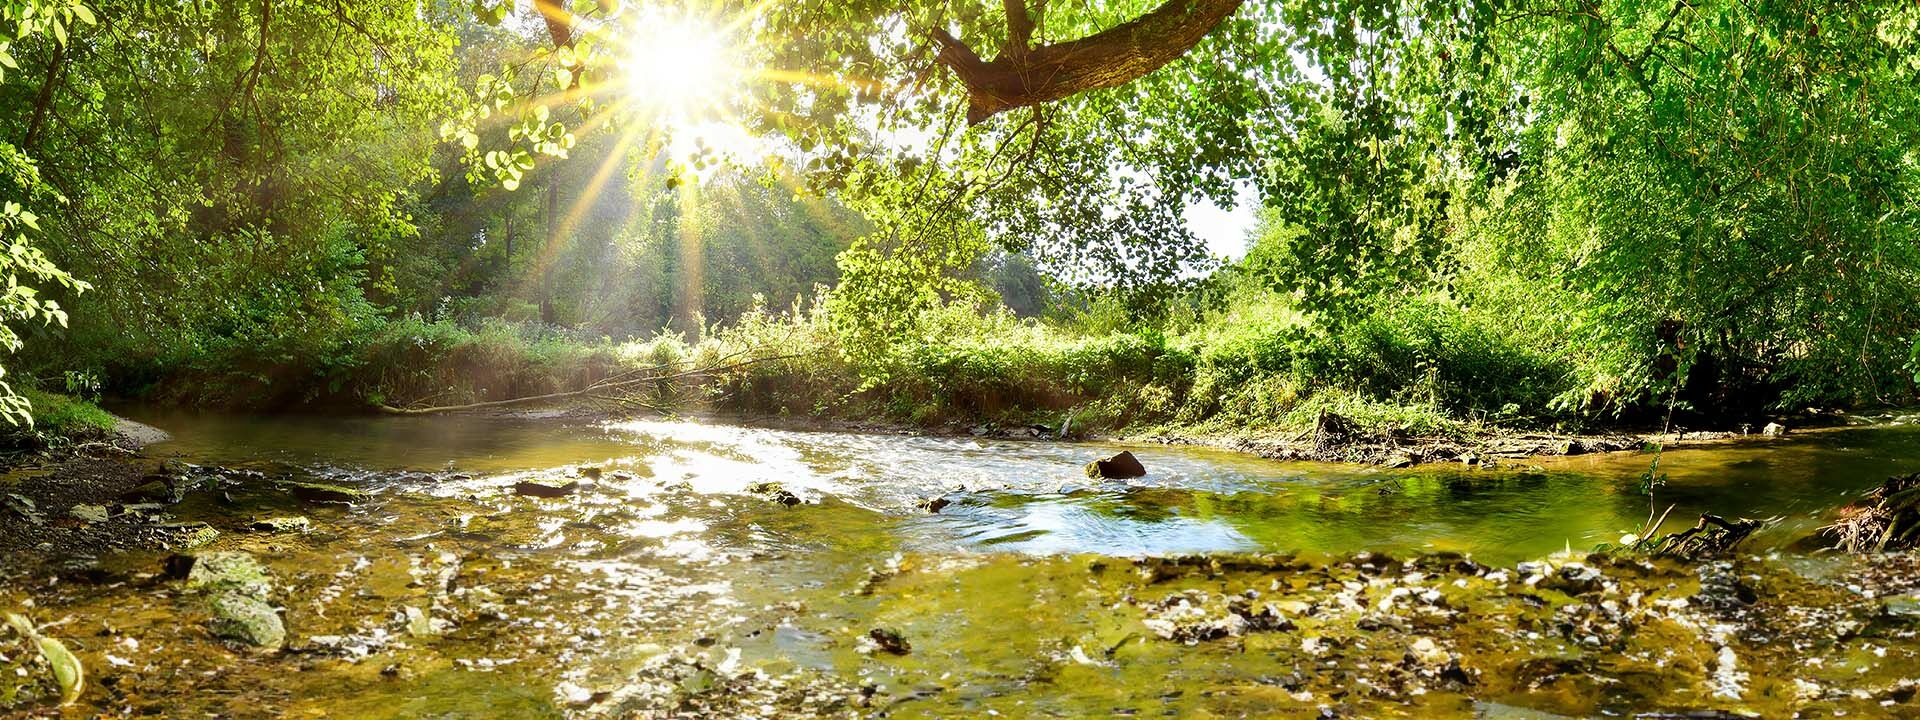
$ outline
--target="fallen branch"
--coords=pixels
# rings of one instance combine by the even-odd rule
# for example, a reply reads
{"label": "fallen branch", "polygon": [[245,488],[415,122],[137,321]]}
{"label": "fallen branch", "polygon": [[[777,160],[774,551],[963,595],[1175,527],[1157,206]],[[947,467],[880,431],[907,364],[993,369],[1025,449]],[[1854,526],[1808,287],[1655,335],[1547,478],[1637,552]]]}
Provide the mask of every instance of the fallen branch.
{"label": "fallen branch", "polygon": [[424,415],[519,405],[579,397],[597,397],[614,391],[643,385],[730,372],[761,363],[796,358],[802,354],[787,354],[727,362],[733,358],[745,353],[743,351],[726,357],[712,365],[682,371],[634,377],[637,372],[660,372],[686,363],[679,362],[657,365],[626,372],[604,378],[579,389],[507,399],[454,405],[419,407],[396,407],[382,404],[377,407],[382,413],[397,415]]}
{"label": "fallen branch", "polygon": [[1716,515],[1703,513],[1694,527],[1665,536],[1655,543],[1650,555],[1696,559],[1721,555],[1729,552],[1763,525],[1762,521],[1743,518],[1731,521]]}

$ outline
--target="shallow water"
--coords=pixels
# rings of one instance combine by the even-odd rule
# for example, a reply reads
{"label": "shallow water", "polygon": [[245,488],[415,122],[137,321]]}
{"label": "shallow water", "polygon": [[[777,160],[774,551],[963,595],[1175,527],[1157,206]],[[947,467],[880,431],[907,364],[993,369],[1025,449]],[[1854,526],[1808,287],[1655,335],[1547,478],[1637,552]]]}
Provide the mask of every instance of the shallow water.
{"label": "shallow water", "polygon": [[[175,435],[148,452],[236,470],[218,493],[198,493],[171,511],[178,521],[207,521],[225,533],[213,547],[256,553],[277,577],[292,649],[267,655],[229,650],[208,639],[198,601],[156,575],[164,550],[100,559],[125,580],[97,586],[60,585],[32,572],[0,582],[0,605],[35,604],[41,622],[67,619],[83,657],[114,683],[87,696],[95,708],[254,717],[864,716],[881,707],[893,716],[1176,714],[1312,713],[1317,704],[1268,687],[1272,678],[1311,670],[1312,662],[1251,641],[1233,650],[1152,640],[1136,607],[1134,575],[1101,570],[1116,556],[1236,551],[1342,556],[1363,548],[1397,555],[1452,550],[1498,565],[1611,542],[1646,521],[1651,501],[1635,489],[1652,457],[1633,453],[1560,459],[1528,467],[1379,469],[1277,462],[1197,448],[772,430],[682,421],[585,422],[555,418],[300,418],[177,414],[134,410],[129,414]],[[1654,508],[1673,504],[1669,530],[1703,512],[1781,519],[1758,543],[1780,547],[1823,523],[1831,508],[1892,473],[1920,463],[1920,430],[1885,427],[1816,433],[1792,442],[1756,442],[1664,452]],[[1569,697],[1425,697],[1414,715],[1532,717],[1501,712],[1634,710],[1647,698],[1693,691],[1693,684],[1629,695],[1635,681],[1604,677],[1606,689]],[[304,504],[272,486],[273,477],[324,481],[373,491],[373,500],[353,506]],[[1142,458],[1149,476],[1125,483],[1086,480],[1081,464],[1124,447]],[[315,529],[299,534],[247,532],[251,518],[290,514],[311,517]],[[558,500],[515,496],[513,482],[581,482],[581,490]],[[915,647],[904,656],[875,652],[864,636],[873,627],[897,628]],[[752,490],[774,482],[806,502],[787,508]],[[1182,588],[1216,591],[1238,584],[1209,578]],[[1513,603],[1494,590],[1458,605]],[[952,502],[936,514],[918,508],[933,496]],[[1353,587],[1352,574],[1326,578],[1327,588]],[[1882,663],[1914,665],[1902,648]]]}
{"label": "shallow water", "polygon": [[[806,507],[811,515],[858,516],[834,522],[888,526],[886,542],[899,549],[1114,554],[1228,551],[1459,551],[1502,564],[1615,541],[1672,505],[1667,527],[1690,525],[1700,512],[1781,520],[1760,541],[1783,542],[1819,525],[1827,511],[1892,474],[1920,466],[1920,427],[1886,427],[1825,431],[1784,443],[1757,440],[1666,451],[1659,469],[1668,479],[1649,499],[1637,487],[1653,456],[1632,452],[1541,460],[1494,469],[1436,466],[1399,470],[1269,461],[1237,453],[1185,447],[775,430],[679,421],[644,420],[614,423],[499,417],[268,418],[136,412],[134,416],[173,431],[176,438],[153,449],[199,463],[248,465],[268,461],[354,478],[394,493],[474,492],[506,486],[523,476],[585,465],[627,470],[641,480],[595,482],[585,497],[640,497],[656,486],[676,484],[721,503],[738,503],[755,484],[774,482],[819,507]],[[1080,471],[1085,461],[1121,449],[1133,451],[1150,470],[1147,477],[1125,482],[1090,482]],[[474,478],[452,485],[400,472],[467,473]],[[952,503],[936,515],[915,510],[922,500],[942,496]]]}

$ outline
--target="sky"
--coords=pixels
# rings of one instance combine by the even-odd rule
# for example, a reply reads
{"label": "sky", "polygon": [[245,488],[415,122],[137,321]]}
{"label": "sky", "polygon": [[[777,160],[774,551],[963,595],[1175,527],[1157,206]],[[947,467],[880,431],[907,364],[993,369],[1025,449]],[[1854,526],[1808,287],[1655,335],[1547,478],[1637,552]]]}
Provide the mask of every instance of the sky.
{"label": "sky", "polygon": [[1182,213],[1187,227],[1206,242],[1211,254],[1236,261],[1245,255],[1247,237],[1256,223],[1257,195],[1250,186],[1241,185],[1233,208],[1223,208],[1209,201],[1188,205]]}

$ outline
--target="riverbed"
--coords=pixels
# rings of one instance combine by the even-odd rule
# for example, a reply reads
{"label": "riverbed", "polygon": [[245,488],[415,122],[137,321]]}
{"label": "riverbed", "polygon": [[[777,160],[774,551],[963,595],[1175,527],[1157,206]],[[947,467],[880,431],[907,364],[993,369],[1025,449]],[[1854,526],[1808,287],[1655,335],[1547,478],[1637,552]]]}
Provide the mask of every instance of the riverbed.
{"label": "riverbed", "polygon": [[[4,569],[0,597],[74,646],[94,677],[72,713],[309,717],[1299,716],[1542,717],[1712,710],[1785,717],[1796,712],[1902,717],[1920,672],[1903,557],[1863,561],[1809,552],[1805,540],[1839,505],[1891,474],[1920,469],[1920,430],[1880,426],[1662,452],[1652,498],[1640,489],[1654,456],[1630,453],[1520,461],[1493,469],[1425,466],[1397,470],[1278,462],[1199,448],[767,429],[678,420],[603,421],[563,417],[248,417],[134,410],[131,416],[174,434],[138,461],[186,463],[220,481],[163,509],[164,523],[204,523],[220,532],[210,544],[65,557],[57,547]],[[250,552],[271,572],[288,635],[283,649],[238,649],[208,634],[203,601],[164,572],[167,556],[182,552]],[[1770,520],[1739,556],[1720,563],[1623,562],[1588,555],[1670,507],[1669,531],[1705,512]],[[1130,481],[1088,480],[1081,465],[1122,449],[1138,455],[1149,474]],[[318,482],[370,493],[352,503],[317,503],[286,491],[287,481]],[[257,519],[306,517],[306,529],[254,530]],[[555,498],[515,492],[524,483],[567,490]]]}

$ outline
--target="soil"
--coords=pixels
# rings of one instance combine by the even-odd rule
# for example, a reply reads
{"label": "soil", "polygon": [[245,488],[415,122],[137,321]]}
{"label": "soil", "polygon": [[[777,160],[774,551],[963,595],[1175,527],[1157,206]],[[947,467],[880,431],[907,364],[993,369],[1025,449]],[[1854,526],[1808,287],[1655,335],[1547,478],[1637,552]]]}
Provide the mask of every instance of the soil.
{"label": "soil", "polygon": [[[168,434],[156,428],[123,419],[112,439],[14,456],[0,470],[0,537],[0,556],[33,559],[85,559],[150,544],[178,534],[179,528],[167,527],[145,512],[127,512],[123,495],[159,475],[166,463],[141,452],[144,445],[166,439]],[[110,514],[106,520],[87,520],[73,514],[73,507],[80,505],[101,506]]]}

